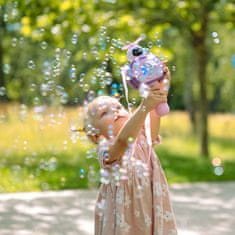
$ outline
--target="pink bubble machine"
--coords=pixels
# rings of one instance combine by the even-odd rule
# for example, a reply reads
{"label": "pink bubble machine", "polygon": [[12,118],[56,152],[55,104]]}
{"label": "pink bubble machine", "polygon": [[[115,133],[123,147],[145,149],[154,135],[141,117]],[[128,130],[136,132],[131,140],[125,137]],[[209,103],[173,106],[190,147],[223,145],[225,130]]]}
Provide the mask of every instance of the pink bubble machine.
{"label": "pink bubble machine", "polygon": [[[121,67],[121,72],[124,86],[127,100],[128,103],[128,93],[127,84],[134,88],[139,90],[141,96],[146,98],[148,95],[149,87],[157,83],[158,88],[164,90],[169,91],[169,80],[164,78],[164,73],[163,69],[164,67],[164,63],[157,56],[150,52],[148,48],[144,48],[139,45],[139,42],[144,39],[142,35],[134,42],[127,45],[122,48],[123,50],[127,50],[128,63]],[[169,113],[170,109],[168,103],[160,103],[156,108],[157,115],[163,116]]]}

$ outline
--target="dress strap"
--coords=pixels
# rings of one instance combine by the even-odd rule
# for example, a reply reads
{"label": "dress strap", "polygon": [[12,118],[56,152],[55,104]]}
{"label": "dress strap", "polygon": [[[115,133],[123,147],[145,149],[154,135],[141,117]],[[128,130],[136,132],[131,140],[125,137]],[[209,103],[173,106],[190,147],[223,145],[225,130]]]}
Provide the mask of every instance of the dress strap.
{"label": "dress strap", "polygon": [[150,160],[152,148],[152,144],[151,133],[150,118],[150,113],[148,113],[146,118],[145,121],[145,132],[147,140],[147,144],[149,145],[148,152],[148,161]]}

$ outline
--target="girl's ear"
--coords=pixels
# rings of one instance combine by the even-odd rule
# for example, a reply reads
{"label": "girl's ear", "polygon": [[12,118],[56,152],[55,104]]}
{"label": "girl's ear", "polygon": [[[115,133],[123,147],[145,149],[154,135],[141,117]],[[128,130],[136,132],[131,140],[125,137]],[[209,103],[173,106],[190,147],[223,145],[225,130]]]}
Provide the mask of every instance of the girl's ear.
{"label": "girl's ear", "polygon": [[99,136],[97,135],[90,135],[88,136],[92,142],[98,144],[98,142]]}

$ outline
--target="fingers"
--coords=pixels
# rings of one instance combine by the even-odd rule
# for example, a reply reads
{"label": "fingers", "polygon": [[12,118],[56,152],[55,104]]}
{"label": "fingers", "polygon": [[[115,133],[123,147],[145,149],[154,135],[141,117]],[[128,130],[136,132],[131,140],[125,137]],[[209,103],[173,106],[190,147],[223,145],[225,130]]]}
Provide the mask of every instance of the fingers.
{"label": "fingers", "polygon": [[164,78],[165,79],[171,80],[171,74],[169,69],[166,65],[163,69],[164,75],[163,74]]}
{"label": "fingers", "polygon": [[155,96],[154,99],[156,103],[168,102],[167,101],[167,97],[165,96]]}
{"label": "fingers", "polygon": [[163,66],[167,66],[168,60],[165,60],[161,62],[165,65]]}
{"label": "fingers", "polygon": [[150,95],[150,97],[151,97],[157,102],[167,102],[167,94],[163,93],[156,92],[152,92]]}
{"label": "fingers", "polygon": [[168,92],[164,90],[153,90],[152,93],[156,95],[168,95]]}
{"label": "fingers", "polygon": [[150,90],[159,90],[159,83],[158,82],[154,82],[154,83],[150,85]]}

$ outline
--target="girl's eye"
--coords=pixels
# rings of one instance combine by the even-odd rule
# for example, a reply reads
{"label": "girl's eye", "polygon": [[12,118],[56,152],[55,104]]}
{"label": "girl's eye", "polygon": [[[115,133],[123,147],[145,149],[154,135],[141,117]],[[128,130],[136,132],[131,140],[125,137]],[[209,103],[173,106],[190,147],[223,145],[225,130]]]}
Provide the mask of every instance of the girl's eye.
{"label": "girl's eye", "polygon": [[107,112],[106,111],[102,113],[101,116],[101,117],[105,115]]}

